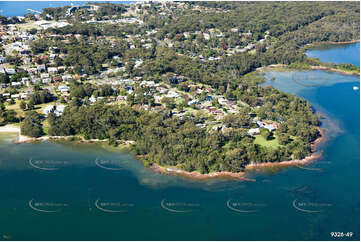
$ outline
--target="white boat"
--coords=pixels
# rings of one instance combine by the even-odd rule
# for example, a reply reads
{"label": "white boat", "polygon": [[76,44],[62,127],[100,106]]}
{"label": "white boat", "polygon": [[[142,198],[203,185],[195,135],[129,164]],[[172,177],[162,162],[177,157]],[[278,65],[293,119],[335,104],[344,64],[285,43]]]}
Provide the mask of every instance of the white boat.
{"label": "white boat", "polygon": [[358,86],[354,86],[353,89],[354,90],[359,90],[359,87]]}

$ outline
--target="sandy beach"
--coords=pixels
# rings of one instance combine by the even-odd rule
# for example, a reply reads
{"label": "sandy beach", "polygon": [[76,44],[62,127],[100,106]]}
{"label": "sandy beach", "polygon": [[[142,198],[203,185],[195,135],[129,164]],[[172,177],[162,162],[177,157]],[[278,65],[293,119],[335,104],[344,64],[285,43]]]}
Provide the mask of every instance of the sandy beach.
{"label": "sandy beach", "polygon": [[15,133],[20,133],[20,127],[12,125],[7,125],[3,126],[0,126],[0,132],[5,133],[12,133],[17,132]]}
{"label": "sandy beach", "polygon": [[21,134],[21,130],[19,126],[11,125],[6,125],[4,126],[0,126],[0,133],[18,133],[18,140],[13,143],[20,143],[29,142],[37,140],[47,138],[45,137],[34,138],[22,135]]}
{"label": "sandy beach", "polygon": [[32,140],[36,138],[33,138],[22,135],[21,134],[21,130],[19,126],[11,125],[7,125],[3,126],[0,126],[0,133],[18,133],[18,140],[13,143],[17,143],[20,142],[20,143],[32,141]]}

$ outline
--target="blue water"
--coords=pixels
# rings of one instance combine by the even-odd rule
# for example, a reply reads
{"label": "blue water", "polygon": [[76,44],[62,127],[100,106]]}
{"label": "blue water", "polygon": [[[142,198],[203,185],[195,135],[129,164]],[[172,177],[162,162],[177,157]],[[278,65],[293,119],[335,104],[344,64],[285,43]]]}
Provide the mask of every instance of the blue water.
{"label": "blue water", "polygon": [[357,66],[360,66],[360,42],[352,44],[329,45],[328,45],[321,47],[323,48],[307,50],[306,54],[310,57],[319,59],[323,62],[330,62],[340,64],[344,63],[348,63],[353,64]]}
{"label": "blue water", "polygon": [[[72,4],[75,6],[79,5],[83,5],[89,3],[86,1],[10,1],[0,1],[0,15],[3,15],[8,17],[17,16],[22,16],[25,14],[30,13],[25,9],[30,9],[38,11],[40,11],[44,8],[53,7],[58,7],[69,6]],[[107,1],[106,2],[117,3],[129,3],[132,1]],[[101,2],[105,2],[105,1],[99,1]]]}

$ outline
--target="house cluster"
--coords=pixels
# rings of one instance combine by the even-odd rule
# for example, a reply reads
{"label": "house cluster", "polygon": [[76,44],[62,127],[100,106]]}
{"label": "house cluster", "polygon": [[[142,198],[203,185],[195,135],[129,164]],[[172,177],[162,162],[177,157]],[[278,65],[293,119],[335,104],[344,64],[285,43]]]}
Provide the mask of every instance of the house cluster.
{"label": "house cluster", "polygon": [[256,128],[252,128],[248,130],[248,134],[251,135],[256,135],[260,134],[260,129],[266,129],[271,132],[275,131],[278,127],[278,123],[274,122],[270,122],[260,121],[255,118],[254,121],[254,123],[256,123],[258,127]]}
{"label": "house cluster", "polygon": [[[0,72],[11,76],[20,73],[27,73],[17,80],[1,84],[0,89],[0,94],[8,100],[28,99],[32,91],[32,86],[36,84],[48,90],[59,98],[63,97],[65,101],[69,100],[70,87],[69,82],[73,80],[80,80],[99,86],[110,83],[113,89],[119,91],[119,95],[111,97],[91,96],[88,99],[91,104],[101,100],[106,100],[109,104],[118,103],[130,103],[126,95],[135,93],[137,87],[146,87],[144,95],[153,97],[155,106],[147,104],[137,104],[132,107],[148,110],[157,110],[167,108],[164,99],[171,99],[178,106],[171,111],[175,116],[182,117],[188,114],[193,114],[199,111],[213,117],[209,123],[199,123],[198,126],[203,127],[209,125],[217,129],[226,130],[221,121],[224,116],[228,114],[238,113],[245,104],[240,101],[233,101],[217,94],[210,86],[194,83],[183,76],[175,74],[168,78],[167,82],[144,80],[142,76],[131,76],[126,71],[127,62],[118,56],[114,56],[106,63],[102,63],[102,72],[89,76],[85,74],[81,76],[71,74],[73,67],[69,66],[63,66],[56,64],[58,59],[65,59],[66,55],[60,53],[56,46],[51,46],[42,54],[34,55],[30,49],[30,41],[38,39],[56,39],[65,43],[74,37],[78,39],[82,36],[78,34],[61,35],[39,32],[32,35],[29,30],[25,30],[16,25],[1,26],[0,39],[4,52],[0,57]],[[155,28],[140,34],[123,34],[122,39],[126,42],[129,49],[135,49],[139,47],[152,48],[154,44],[177,48],[173,36],[167,35],[161,40],[156,38],[159,29]],[[209,42],[215,40],[219,41],[230,33],[224,33],[215,27],[201,31],[178,33],[175,37],[195,41],[194,35]],[[129,8],[129,13],[117,19],[99,20],[94,19],[87,22],[89,23],[130,24],[140,26],[144,24],[141,17],[135,13],[140,13],[138,8]],[[172,3],[168,2],[154,5],[162,19],[179,8],[189,6],[181,2]],[[66,20],[53,21],[41,20],[33,22],[37,29],[58,28],[70,25]],[[250,134],[258,134],[260,129],[267,129],[273,132],[278,126],[268,122],[256,121],[258,128],[248,130]],[[47,115],[52,112],[59,117],[64,111],[65,105],[48,105],[43,110],[43,114]],[[184,53],[194,58],[198,58],[202,61],[217,61],[222,59],[215,50],[214,54],[205,57],[199,53]],[[223,50],[228,53],[245,52],[254,49],[256,44],[250,42],[243,49],[238,46],[232,49],[224,45]],[[249,31],[243,34],[239,28],[230,28],[231,33],[248,40],[253,34]],[[106,40],[112,48],[119,44],[119,39],[111,37],[98,36],[97,41]],[[21,56],[21,65],[12,65],[8,63],[8,56]],[[138,57],[128,60],[133,63],[133,68],[140,68],[144,65],[144,61]],[[201,6],[193,6],[200,11],[215,11]],[[79,8],[73,7],[68,9],[68,15],[72,15]],[[141,3],[143,13],[151,10],[145,7],[150,3]],[[91,12],[98,10],[94,5],[88,5],[87,9]],[[12,92],[4,91],[11,86]],[[264,38],[258,42],[265,42]],[[220,9],[218,11],[228,11]]]}
{"label": "house cluster", "polygon": [[49,113],[53,113],[52,112],[58,117],[62,115],[64,111],[65,107],[65,105],[55,105],[57,106],[51,105],[46,106],[43,110],[43,113],[46,117]]}

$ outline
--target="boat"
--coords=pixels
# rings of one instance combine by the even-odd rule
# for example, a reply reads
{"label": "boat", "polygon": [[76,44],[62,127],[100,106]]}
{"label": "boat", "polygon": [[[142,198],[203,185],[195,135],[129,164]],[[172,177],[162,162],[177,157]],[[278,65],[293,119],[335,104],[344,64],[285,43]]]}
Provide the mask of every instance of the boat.
{"label": "boat", "polygon": [[354,90],[359,90],[359,87],[358,86],[354,86],[353,89]]}

